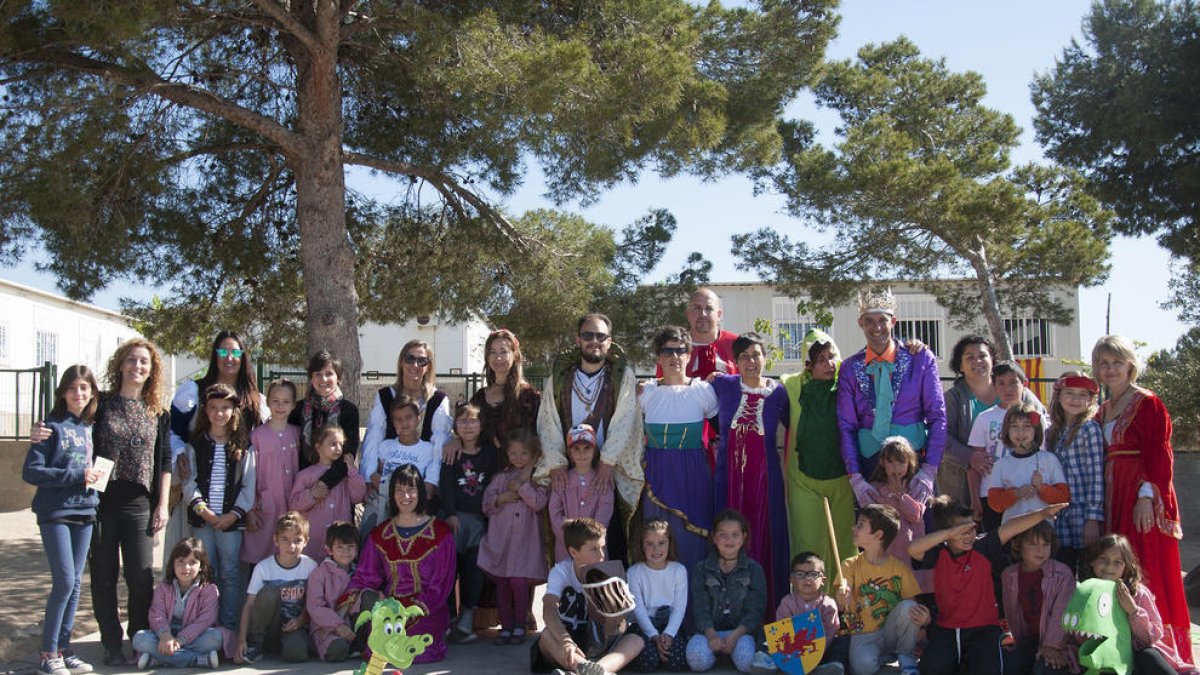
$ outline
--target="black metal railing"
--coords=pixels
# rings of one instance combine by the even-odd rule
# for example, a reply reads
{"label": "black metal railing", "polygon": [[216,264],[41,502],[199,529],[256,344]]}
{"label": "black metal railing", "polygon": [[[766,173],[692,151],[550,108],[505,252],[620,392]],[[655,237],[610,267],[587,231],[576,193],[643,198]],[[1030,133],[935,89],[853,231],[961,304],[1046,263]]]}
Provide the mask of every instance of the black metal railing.
{"label": "black metal railing", "polygon": [[0,440],[19,440],[28,438],[29,430],[32,423],[43,419],[53,406],[53,397],[57,379],[57,365],[46,361],[41,367],[18,369],[0,369]]}

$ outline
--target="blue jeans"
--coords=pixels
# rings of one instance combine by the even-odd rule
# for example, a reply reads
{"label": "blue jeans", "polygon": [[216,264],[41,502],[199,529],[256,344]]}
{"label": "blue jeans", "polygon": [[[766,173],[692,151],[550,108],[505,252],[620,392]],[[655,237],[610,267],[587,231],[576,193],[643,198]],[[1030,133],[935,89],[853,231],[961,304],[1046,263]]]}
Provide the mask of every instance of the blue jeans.
{"label": "blue jeans", "polygon": [[216,582],[220,592],[218,621],[221,626],[231,630],[237,631],[243,596],[240,579],[239,558],[243,534],[241,530],[220,531],[208,526],[192,527],[192,534],[203,543],[217,577]]}
{"label": "blue jeans", "polygon": [[40,524],[39,527],[52,579],[52,587],[46,606],[42,639],[42,651],[52,653],[68,649],[81,588],[81,581],[91,541],[92,524],[52,522]]}
{"label": "blue jeans", "polygon": [[208,656],[209,652],[221,650],[223,643],[222,636],[219,630],[215,628],[207,628],[191,644],[183,645],[173,654],[168,656],[158,653],[159,638],[152,630],[139,631],[132,640],[133,648],[137,653],[147,653],[155,660],[168,666],[184,668],[195,667],[197,659]]}

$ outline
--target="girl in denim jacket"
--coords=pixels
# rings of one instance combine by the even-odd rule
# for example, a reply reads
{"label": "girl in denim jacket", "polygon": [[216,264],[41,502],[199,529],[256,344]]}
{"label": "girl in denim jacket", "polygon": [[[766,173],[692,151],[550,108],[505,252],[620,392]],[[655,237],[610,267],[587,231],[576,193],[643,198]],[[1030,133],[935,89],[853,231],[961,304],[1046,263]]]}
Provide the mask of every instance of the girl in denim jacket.
{"label": "girl in denim jacket", "polygon": [[718,655],[729,655],[738,671],[749,673],[767,605],[766,579],[762,567],[747,555],[744,548],[750,528],[745,517],[736,510],[726,509],[715,516],[710,536],[714,551],[692,569],[690,581],[691,607],[696,633],[687,643],[686,656],[689,667],[695,672],[708,671],[714,666]]}

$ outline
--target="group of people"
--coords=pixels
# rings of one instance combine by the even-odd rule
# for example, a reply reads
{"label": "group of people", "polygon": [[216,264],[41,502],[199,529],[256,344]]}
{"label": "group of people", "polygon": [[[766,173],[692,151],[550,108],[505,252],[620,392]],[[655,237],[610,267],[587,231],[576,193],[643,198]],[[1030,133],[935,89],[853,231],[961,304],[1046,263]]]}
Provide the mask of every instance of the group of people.
{"label": "group of people", "polygon": [[[996,359],[991,341],[975,335],[958,342],[949,361],[958,379],[944,394],[935,357],[923,343],[895,339],[896,303],[890,292],[860,295],[859,322],[867,347],[844,360],[829,334],[810,330],[801,343],[804,371],[776,379],[764,376],[767,346],[758,334],[724,332],[718,295],[702,287],[688,299],[688,327],[664,327],[653,339],[657,376],[640,382],[601,313],[579,318],[573,348],[555,357],[543,392],[524,379],[519,338],[508,330],[492,331],[485,343],[485,386],[457,406],[436,385],[433,349],[417,339],[400,349],[396,381],[375,394],[360,445],[360,411],[340,392],[340,361],[326,349],[312,355],[306,395],[284,379],[259,392],[247,345],[237,333],[218,334],[203,378],[183,383],[165,406],[160,353],[146,340],[124,342],[109,361],[106,392],[84,365],[65,370],[48,421],[35,427],[24,478],[39,487],[34,504],[53,578],[43,635],[41,672],[53,675],[91,670],[69,647],[86,551],[92,547],[92,590],[107,666],[126,663],[116,599],[119,551],[129,593],[127,629],[139,667],[254,662],[271,650],[288,660],[344,660],[367,648],[353,618],[385,596],[422,610],[405,630],[433,639],[416,662],[440,661],[450,644],[476,641],[481,604],[497,608],[496,646],[529,644],[534,671],[707,670],[724,655],[740,670],[771,669],[764,623],[818,610],[826,639],[822,669],[868,675],[894,659],[908,673],[1078,672],[1080,662],[1060,619],[1078,576],[1118,580],[1120,604],[1134,627],[1134,672],[1193,672],[1188,615],[1181,582],[1169,415],[1154,393],[1136,386],[1138,359],[1126,339],[1105,336],[1093,350],[1093,374],[1069,373],[1056,381],[1049,413],[1029,390],[1019,365]],[[596,568],[605,560],[627,561],[628,603],[598,600]],[[155,532],[168,529],[163,583],[153,584],[151,553]],[[544,582],[543,632],[530,642],[532,590]]]}

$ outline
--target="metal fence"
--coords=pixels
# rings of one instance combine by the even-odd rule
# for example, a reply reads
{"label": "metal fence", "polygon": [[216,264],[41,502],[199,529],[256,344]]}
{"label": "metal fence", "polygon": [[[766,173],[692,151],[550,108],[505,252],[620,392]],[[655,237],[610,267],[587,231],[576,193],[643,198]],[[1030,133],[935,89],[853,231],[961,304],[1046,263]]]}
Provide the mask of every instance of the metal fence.
{"label": "metal fence", "polygon": [[[484,377],[482,373],[443,373],[436,375],[437,387],[447,393],[451,401],[469,400],[480,387],[484,386]],[[366,371],[361,374],[357,402],[365,414],[373,403],[377,391],[383,387],[395,384],[396,374],[376,371]],[[264,393],[270,381],[285,377],[296,385],[298,398],[305,396],[309,385],[308,373],[303,370],[282,370],[268,369],[260,374],[259,384]]]}
{"label": "metal fence", "polygon": [[57,380],[57,365],[46,361],[41,367],[22,369],[0,369],[0,440],[20,440],[28,438],[29,429],[33,422],[44,419],[52,407],[54,391]]}

